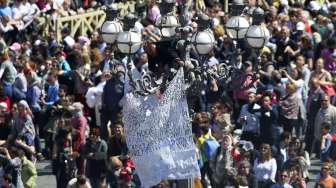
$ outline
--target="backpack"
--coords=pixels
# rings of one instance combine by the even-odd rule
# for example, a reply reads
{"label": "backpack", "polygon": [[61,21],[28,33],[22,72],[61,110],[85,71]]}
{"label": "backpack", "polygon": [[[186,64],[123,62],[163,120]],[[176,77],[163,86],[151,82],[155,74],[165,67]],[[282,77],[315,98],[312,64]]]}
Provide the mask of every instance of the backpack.
{"label": "backpack", "polygon": [[217,150],[220,146],[218,142],[214,138],[210,137],[211,138],[206,139],[204,142],[205,155],[208,160],[214,159],[213,158],[216,154]]}

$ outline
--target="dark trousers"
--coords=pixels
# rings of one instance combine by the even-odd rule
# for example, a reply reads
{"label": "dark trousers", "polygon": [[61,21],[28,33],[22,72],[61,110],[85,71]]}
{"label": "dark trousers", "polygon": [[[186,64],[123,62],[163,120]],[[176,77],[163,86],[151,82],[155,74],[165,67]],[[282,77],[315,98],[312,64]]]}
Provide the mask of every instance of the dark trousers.
{"label": "dark trousers", "polygon": [[101,116],[101,118],[100,137],[105,140],[108,140],[108,126],[109,122],[110,122],[112,126],[117,120],[117,115],[118,113],[110,111],[102,111]]}
{"label": "dark trousers", "polygon": [[298,119],[288,119],[282,116],[280,116],[280,123],[283,127],[284,131],[288,132],[292,134],[294,127],[296,131],[296,134],[298,134],[297,131],[299,132],[299,130],[300,124]]}
{"label": "dark trousers", "polygon": [[258,148],[260,144],[260,141],[259,134],[251,132],[243,132],[241,138],[241,140],[250,141],[251,141],[256,148]]}
{"label": "dark trousers", "polygon": [[39,112],[35,112],[33,113],[34,117],[34,122],[35,134],[36,132],[34,142],[36,151],[37,153],[41,153],[42,151],[40,139],[40,128],[41,120],[40,116],[41,118],[41,113]]}
{"label": "dark trousers", "polygon": [[200,168],[201,174],[201,182],[203,187],[208,187],[208,184],[205,178],[206,176],[207,175],[210,181],[212,177],[212,172],[210,168],[209,161],[207,161],[207,163],[206,161],[201,169]]}

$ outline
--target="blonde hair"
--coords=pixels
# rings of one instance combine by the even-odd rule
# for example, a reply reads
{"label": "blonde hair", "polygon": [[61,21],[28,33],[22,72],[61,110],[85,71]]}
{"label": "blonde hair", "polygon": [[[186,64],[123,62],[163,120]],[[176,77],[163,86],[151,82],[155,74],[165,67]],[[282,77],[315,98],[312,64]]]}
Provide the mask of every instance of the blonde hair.
{"label": "blonde hair", "polygon": [[215,36],[219,37],[223,37],[225,35],[225,31],[223,27],[224,26],[218,25],[214,27],[213,30]]}
{"label": "blonde hair", "polygon": [[93,63],[98,63],[98,64],[102,61],[102,57],[98,48],[93,48],[91,51],[91,59]]}

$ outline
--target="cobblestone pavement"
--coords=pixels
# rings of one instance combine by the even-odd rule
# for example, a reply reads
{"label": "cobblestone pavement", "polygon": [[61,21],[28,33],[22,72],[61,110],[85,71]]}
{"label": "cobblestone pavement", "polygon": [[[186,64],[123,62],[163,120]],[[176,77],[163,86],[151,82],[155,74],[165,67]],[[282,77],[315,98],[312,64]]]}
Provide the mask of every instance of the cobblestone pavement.
{"label": "cobblestone pavement", "polygon": [[[55,188],[56,186],[56,182],[55,175],[54,177],[51,173],[51,166],[50,161],[43,161],[37,163],[38,172],[37,185],[38,188]],[[308,188],[312,188],[314,187],[316,178],[316,174],[319,172],[321,163],[317,160],[312,160],[312,165],[310,170],[311,176],[311,182],[308,183]]]}

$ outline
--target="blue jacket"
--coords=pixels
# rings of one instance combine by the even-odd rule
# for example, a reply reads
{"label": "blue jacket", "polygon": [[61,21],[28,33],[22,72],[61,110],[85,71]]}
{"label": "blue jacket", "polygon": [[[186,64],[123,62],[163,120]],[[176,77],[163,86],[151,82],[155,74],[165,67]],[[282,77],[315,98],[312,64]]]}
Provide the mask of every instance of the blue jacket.
{"label": "blue jacket", "polygon": [[28,88],[27,93],[27,101],[29,105],[32,110],[32,112],[37,112],[41,111],[41,107],[39,103],[40,99],[39,101],[42,91],[41,93],[41,89],[36,85],[32,85],[34,86]]}
{"label": "blue jacket", "polygon": [[58,83],[57,83],[53,85],[49,85],[48,87],[46,99],[45,98],[46,105],[50,106],[52,105],[59,100],[58,91],[59,93],[59,87]]}
{"label": "blue jacket", "polygon": [[71,71],[71,68],[69,64],[66,60],[62,60],[59,62],[59,66],[60,70],[63,70],[64,71],[64,75],[67,76],[68,76]]}

